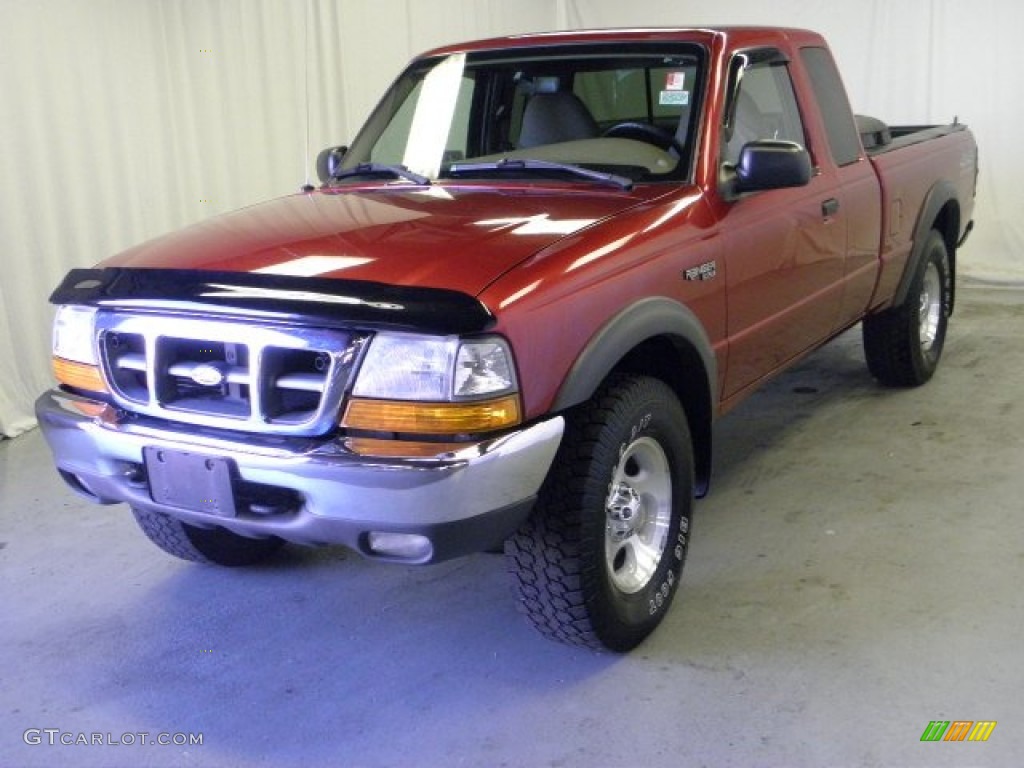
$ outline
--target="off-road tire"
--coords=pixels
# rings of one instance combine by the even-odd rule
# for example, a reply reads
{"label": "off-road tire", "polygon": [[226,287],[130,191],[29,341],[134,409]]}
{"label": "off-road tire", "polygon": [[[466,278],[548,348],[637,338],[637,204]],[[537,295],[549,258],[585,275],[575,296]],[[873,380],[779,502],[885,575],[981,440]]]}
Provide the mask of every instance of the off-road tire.
{"label": "off-road tire", "polygon": [[904,302],[900,305],[866,317],[862,324],[863,343],[868,367],[873,376],[885,385],[903,387],[918,386],[928,381],[936,371],[943,349],[949,316],[951,291],[949,255],[945,241],[937,231],[932,230],[926,239],[923,257],[917,267]]}
{"label": "off-road tire", "polygon": [[279,550],[285,542],[279,538],[251,539],[218,527],[206,529],[193,526],[162,513],[138,508],[132,508],[133,515],[142,531],[154,544],[167,553],[188,561],[226,566],[240,566],[251,565],[267,559]]}
{"label": "off-road tire", "polygon": [[529,519],[506,543],[507,562],[518,593],[518,607],[543,635],[570,644],[622,652],[633,649],[660,624],[679,586],[688,545],[694,494],[693,450],[685,411],[670,388],[659,380],[641,376],[612,375],[589,401],[570,412],[561,446]]}

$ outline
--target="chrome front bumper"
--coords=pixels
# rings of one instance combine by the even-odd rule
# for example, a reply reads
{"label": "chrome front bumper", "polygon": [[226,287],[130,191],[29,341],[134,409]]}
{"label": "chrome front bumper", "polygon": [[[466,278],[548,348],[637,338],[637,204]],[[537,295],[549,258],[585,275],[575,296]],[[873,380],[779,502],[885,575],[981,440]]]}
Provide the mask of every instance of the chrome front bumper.
{"label": "chrome front bumper", "polygon": [[[121,503],[162,512],[195,526],[219,526],[248,537],[275,536],[304,545],[344,544],[369,557],[419,563],[435,562],[497,546],[525,520],[554,457],[564,431],[564,419],[556,417],[505,435],[431,457],[372,457],[355,454],[340,440],[270,436],[226,432],[132,416],[109,405],[53,389],[37,399],[36,414],[60,474],[74,490],[98,503]],[[228,516],[154,501],[146,469],[145,449],[154,448],[226,462],[231,468],[233,493],[239,498]],[[416,536],[426,544],[412,556],[396,555],[373,545],[393,534]]]}

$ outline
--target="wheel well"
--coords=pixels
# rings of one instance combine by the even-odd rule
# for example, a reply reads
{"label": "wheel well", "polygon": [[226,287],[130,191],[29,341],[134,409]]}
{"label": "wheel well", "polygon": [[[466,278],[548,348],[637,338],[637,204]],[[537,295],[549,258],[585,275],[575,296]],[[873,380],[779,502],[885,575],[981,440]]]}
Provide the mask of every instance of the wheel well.
{"label": "wheel well", "polygon": [[933,224],[933,229],[939,232],[945,242],[949,259],[949,275],[950,281],[948,314],[952,314],[955,303],[956,269],[956,253],[960,230],[960,211],[956,200],[949,200],[938,213]]}
{"label": "wheel well", "polygon": [[657,336],[646,340],[634,348],[615,365],[614,372],[627,373],[650,376],[662,380],[672,388],[686,412],[694,445],[694,451],[697,495],[703,497],[707,492],[710,480],[713,412],[707,374],[701,356],[694,347],[684,340],[668,336]]}

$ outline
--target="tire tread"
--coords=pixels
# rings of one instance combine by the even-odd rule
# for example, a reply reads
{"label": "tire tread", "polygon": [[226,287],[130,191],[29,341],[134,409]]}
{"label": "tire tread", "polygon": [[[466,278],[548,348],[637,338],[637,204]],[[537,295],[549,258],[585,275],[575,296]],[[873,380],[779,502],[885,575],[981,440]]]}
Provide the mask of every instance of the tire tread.
{"label": "tire tread", "polygon": [[535,629],[552,640],[597,650],[624,651],[636,646],[654,627],[640,629],[625,637],[611,637],[606,629],[594,624],[598,613],[586,597],[594,592],[592,584],[601,576],[593,565],[587,567],[580,559],[585,547],[604,547],[603,541],[586,541],[579,508],[603,507],[606,493],[605,481],[592,476],[588,467],[596,461],[614,459],[613,449],[600,439],[629,406],[651,396],[652,389],[666,386],[655,379],[617,374],[609,377],[592,399],[567,415],[566,433],[550,473],[541,490],[535,511],[521,529],[506,541],[505,548],[507,566],[518,594],[517,607]]}
{"label": "tire tread", "polygon": [[205,529],[190,525],[161,512],[132,507],[132,512],[139,527],[151,542],[168,554],[187,561],[205,564],[214,564],[234,567],[254,564],[268,558],[280,549],[284,542],[280,538],[250,539],[221,528]]}
{"label": "tire tread", "polygon": [[[906,299],[899,305],[865,317],[862,323],[862,338],[866,361],[870,373],[883,385],[894,387],[910,387],[922,385],[931,378],[938,364],[944,342],[950,297],[949,276],[949,257],[945,242],[939,232],[932,229],[925,244],[924,256],[914,276]],[[939,268],[943,293],[942,298],[944,315],[940,334],[935,343],[935,356],[931,359],[921,350],[919,332],[919,313],[918,300],[927,266],[934,262]]]}

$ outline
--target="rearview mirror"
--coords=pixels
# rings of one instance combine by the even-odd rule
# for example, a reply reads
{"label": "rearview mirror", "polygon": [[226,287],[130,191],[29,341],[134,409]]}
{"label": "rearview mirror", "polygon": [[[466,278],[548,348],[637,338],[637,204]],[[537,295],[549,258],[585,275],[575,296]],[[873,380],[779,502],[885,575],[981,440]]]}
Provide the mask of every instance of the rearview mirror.
{"label": "rearview mirror", "polygon": [[345,146],[335,146],[324,149],[317,154],[316,167],[318,177],[323,184],[328,184],[337,173],[348,148]]}

